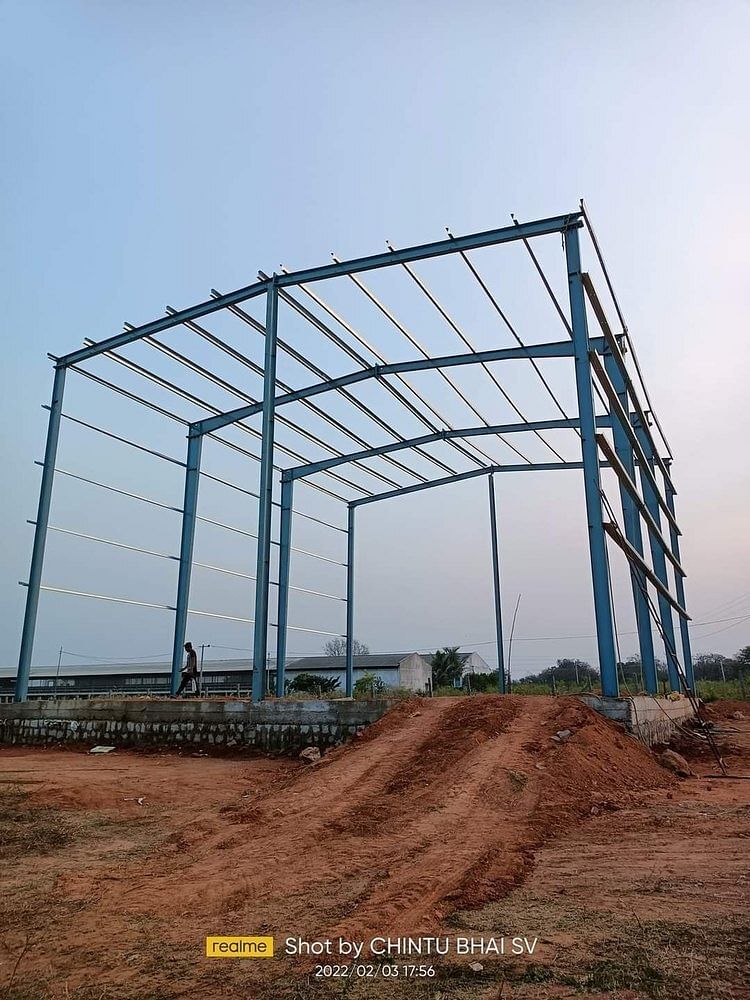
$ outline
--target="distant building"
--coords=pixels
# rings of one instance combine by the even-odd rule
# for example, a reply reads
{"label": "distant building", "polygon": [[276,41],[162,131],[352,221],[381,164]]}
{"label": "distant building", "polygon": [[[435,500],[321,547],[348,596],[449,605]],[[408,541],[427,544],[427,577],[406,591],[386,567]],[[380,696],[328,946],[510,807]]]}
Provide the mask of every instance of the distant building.
{"label": "distant building", "polygon": [[[398,687],[420,692],[428,691],[431,677],[431,664],[430,659],[415,652],[409,652],[379,654],[359,654],[354,656],[354,682],[368,673],[373,674],[382,680],[386,687]],[[298,658],[288,663],[285,671],[286,679],[291,680],[300,673],[321,674],[339,679],[341,689],[345,688],[346,670],[346,657],[321,655]]]}

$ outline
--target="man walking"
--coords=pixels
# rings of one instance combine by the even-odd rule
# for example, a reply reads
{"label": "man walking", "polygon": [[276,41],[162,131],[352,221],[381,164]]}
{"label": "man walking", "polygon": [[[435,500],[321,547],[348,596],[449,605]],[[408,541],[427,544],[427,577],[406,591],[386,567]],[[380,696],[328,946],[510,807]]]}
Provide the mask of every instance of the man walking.
{"label": "man walking", "polygon": [[190,687],[195,687],[195,694],[199,694],[197,681],[198,671],[197,655],[190,642],[186,642],[184,648],[187,654],[185,665],[182,669],[182,679],[175,697],[181,696],[186,689]]}

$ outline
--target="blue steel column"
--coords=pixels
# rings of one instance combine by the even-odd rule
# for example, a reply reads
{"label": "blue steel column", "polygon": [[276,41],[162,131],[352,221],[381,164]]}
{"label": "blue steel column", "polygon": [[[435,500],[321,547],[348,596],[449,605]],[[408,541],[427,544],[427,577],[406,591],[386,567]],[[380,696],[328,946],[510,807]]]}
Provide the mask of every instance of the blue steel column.
{"label": "blue steel column", "polygon": [[252,699],[256,703],[265,697],[268,632],[268,619],[273,477],[274,431],[278,309],[278,291],[275,274],[266,290],[266,310],[263,407],[262,412],[262,436],[260,470],[259,508],[253,658]]}
{"label": "blue steel column", "polygon": [[600,477],[595,412],[588,352],[590,348],[583,286],[581,276],[579,236],[577,229],[571,228],[564,232],[572,329],[575,354],[575,368],[581,439],[585,493],[599,661],[603,695],[617,697],[619,693],[607,560],[606,540],[603,527]]}
{"label": "blue steel column", "polygon": [[[679,620],[685,671],[689,688],[694,692],[696,690],[688,623],[681,614]],[[675,581],[677,597],[682,607],[686,608],[684,580],[681,574],[675,570]],[[674,527],[670,522],[670,534],[671,550],[677,561],[681,562],[680,556],[679,537]],[[665,494],[666,502],[671,514],[675,517],[674,491],[671,485],[665,481]],[[668,458],[665,462],[667,469],[671,471],[671,462]]]}
{"label": "blue steel column", "polygon": [[[637,567],[631,564],[630,572],[639,641],[639,650],[647,691],[653,695],[658,694],[658,680],[655,663],[652,629],[646,593],[646,575]],[[636,550],[640,556],[644,555],[642,532],[639,513],[628,490],[620,483],[619,488],[626,539]],[[613,432],[615,451],[631,479],[636,481],[633,453],[629,438],[617,419],[613,415]],[[625,380],[618,364],[613,355],[609,351],[604,358],[605,367],[625,411],[630,412]]]}
{"label": "blue steel column", "polygon": [[[667,662],[670,690],[679,692],[682,688],[679,675],[679,665],[675,658],[676,644],[672,608],[663,595],[659,594],[658,598],[660,622],[665,639],[665,653]],[[649,536],[653,570],[661,583],[669,587],[665,554],[660,544],[649,531]],[[645,476],[641,475],[641,483],[644,501],[648,510],[658,527],[661,528],[660,508],[654,488]],[[653,471],[654,467],[652,446],[649,437],[638,422],[634,427],[639,442],[647,458]]]}
{"label": "blue steel column", "polygon": [[65,366],[59,366],[55,371],[38,505],[27,593],[15,694],[15,701],[26,701],[28,694],[28,685],[34,641],[47,532],[53,485],[66,371]]}
{"label": "blue steel column", "polygon": [[181,535],[180,554],[171,672],[171,693],[176,695],[180,682],[180,677],[186,633],[198,496],[202,446],[202,435],[188,438]]}
{"label": "blue steel column", "polygon": [[347,602],[346,639],[346,696],[351,698],[353,694],[354,656],[353,652],[354,636],[354,576],[355,568],[354,564],[355,546],[354,532],[355,528],[355,507],[351,505],[348,508],[347,559]]}
{"label": "blue steel column", "polygon": [[506,689],[505,674],[505,664],[504,660],[501,597],[497,528],[496,503],[494,484],[494,478],[491,473],[488,478],[492,556],[494,600],[498,667],[498,686],[499,692],[504,694]]}
{"label": "blue steel column", "polygon": [[277,630],[276,697],[283,697],[284,693],[289,591],[291,546],[293,488],[294,479],[282,479],[281,500],[279,567]]}

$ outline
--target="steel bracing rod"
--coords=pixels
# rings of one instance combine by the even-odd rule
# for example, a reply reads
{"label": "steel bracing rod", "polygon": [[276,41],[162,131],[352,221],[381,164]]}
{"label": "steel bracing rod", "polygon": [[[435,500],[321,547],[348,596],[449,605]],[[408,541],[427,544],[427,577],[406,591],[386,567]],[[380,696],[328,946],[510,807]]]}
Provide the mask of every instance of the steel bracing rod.
{"label": "steel bracing rod", "polygon": [[625,385],[625,395],[620,399],[624,409],[629,410],[629,399],[632,403],[636,415],[648,436],[655,459],[665,479],[674,491],[674,486],[671,480],[668,467],[658,453],[657,447],[648,425],[648,417],[642,406],[634,385],[627,369],[625,358],[615,337],[612,332],[607,319],[589,275],[584,273],[583,280],[585,289],[608,346],[608,353],[612,355]]}
{"label": "steel bracing rod", "polygon": [[[364,369],[368,369],[372,363],[364,358],[341,337],[286,292],[282,292],[284,299],[325,336]],[[314,302],[374,357],[382,364],[387,360],[346,320],[332,309],[323,299],[304,286],[300,286],[300,290]],[[410,413],[426,427],[434,431],[437,425],[427,418],[419,407],[401,391],[385,379],[380,379],[380,385]],[[396,375],[396,379],[410,392],[429,413],[441,419],[429,402],[409,382],[400,375]],[[433,464],[450,473],[457,471],[450,466],[427,453],[423,453]],[[475,456],[464,449],[462,445],[454,443],[453,448],[474,463],[479,464]]]}
{"label": "steel bracing rod", "polygon": [[[346,678],[345,689],[347,697],[353,697],[354,677],[354,657],[355,575],[355,507],[349,505],[348,510],[347,580],[346,625],[346,645],[345,674]],[[420,488],[425,488],[431,484],[420,484]]]}
{"label": "steel bracing rod", "polygon": [[149,448],[141,444],[90,423],[66,413],[62,412],[59,416],[70,422],[86,428],[111,439],[127,445],[135,449],[176,465],[184,467],[184,462],[173,457]]}
{"label": "steel bracing rod", "polygon": [[[201,474],[202,478],[212,481],[259,500],[259,494],[222,478],[206,472],[202,469]],[[342,533],[346,533],[346,529],[320,518],[294,508],[295,515]],[[273,501],[274,507],[280,507],[279,501]]]}
{"label": "steel bracing rod", "polygon": [[602,508],[600,471],[596,433],[596,420],[590,362],[591,355],[584,292],[581,279],[580,247],[577,229],[570,229],[564,234],[573,343],[575,351],[575,370],[581,438],[585,494],[598,650],[603,696],[618,697],[619,691],[606,542]]}
{"label": "steel bracing rod", "polygon": [[47,434],[30,568],[14,697],[16,701],[26,701],[28,694],[28,686],[34,642],[48,525],[52,496],[66,373],[64,368],[58,368],[55,372],[49,416]]}
{"label": "steel bracing rod", "polygon": [[[139,494],[126,491],[122,489],[87,478],[58,467],[55,471],[56,474],[72,478],[77,480],[129,498],[135,499],[163,509],[182,514],[182,508],[178,508]],[[34,463],[43,467],[44,463],[38,462]]]}
{"label": "steel bracing rod", "polygon": [[[447,441],[457,438],[468,438],[487,435],[523,433],[539,429],[543,430],[556,429],[577,429],[579,423],[577,419],[569,418],[565,420],[558,419],[515,424],[503,424],[441,431],[434,434],[424,435],[401,442],[391,443],[365,452],[355,453],[285,470],[282,476],[289,479],[300,479],[322,471],[336,465],[344,464],[362,456],[382,455],[399,450],[443,440]],[[609,417],[597,417],[597,426],[609,426],[611,422]]]}
{"label": "steel bracing rod", "polygon": [[[345,436],[365,448],[369,447],[369,443],[340,421],[310,401],[304,401],[303,405]],[[320,378],[325,379],[332,378],[329,374],[311,362],[300,352],[279,338],[277,347],[295,361]],[[396,438],[398,433],[366,406],[345,390],[338,391],[351,402],[364,414],[374,420]],[[239,307],[230,307],[229,311],[263,336],[265,332],[263,325]],[[397,461],[390,461],[391,465],[414,478],[425,481],[426,476]],[[277,378],[277,386],[285,391],[292,391],[292,387]],[[282,298],[286,298],[286,294],[280,294]]]}
{"label": "steel bracing rod", "polygon": [[[96,487],[170,511],[180,514],[184,514],[183,509],[163,503],[152,498],[128,491],[78,475],[57,467],[56,474],[69,477]],[[256,534],[220,521],[196,514],[196,520],[226,529],[250,538],[257,538]],[[345,564],[337,560],[300,548],[294,548],[295,552],[335,565],[343,566]],[[279,545],[278,541],[271,539],[271,545]],[[329,527],[337,527],[324,522],[319,522]],[[38,465],[43,466],[42,462],[34,462]],[[346,529],[335,528],[340,532]],[[310,515],[300,514],[304,517],[310,517]],[[202,565],[197,562],[193,565]]]}
{"label": "steel bracing rod", "polygon": [[287,639],[288,605],[291,554],[292,511],[294,482],[290,480],[283,480],[281,490],[280,542],[279,559],[279,570],[277,624],[276,694],[277,697],[283,697],[285,684],[285,671]]}
{"label": "steel bracing rod", "polygon": [[264,372],[264,383],[262,413],[262,448],[260,478],[260,495],[258,517],[257,563],[255,594],[255,613],[253,650],[252,700],[257,703],[265,697],[269,610],[270,549],[272,516],[274,431],[276,405],[275,401],[278,312],[278,288],[274,277],[267,288],[266,305]]}
{"label": "steel bracing rod", "polygon": [[[425,359],[429,358],[429,353],[410,331],[401,323],[391,311],[367,286],[356,274],[348,274],[349,278],[411,345],[415,347]],[[453,390],[462,401],[481,422],[488,426],[489,422],[450,376],[442,368],[438,368],[439,375]],[[492,463],[497,461],[477,445],[470,445],[483,459]],[[530,462],[531,460],[508,442],[502,441],[522,459]],[[333,260],[338,263],[338,259],[334,255]]]}
{"label": "steel bracing rod", "polygon": [[[476,348],[456,322],[427,286],[425,282],[408,263],[402,263],[402,267],[468,349],[476,354]],[[521,420],[527,421],[528,419],[520,409],[489,366],[483,362],[482,368],[509,405]],[[548,442],[540,432],[536,431],[534,433],[544,445],[559,461],[564,461],[564,457]],[[394,252],[393,244],[387,243],[388,249]]]}
{"label": "steel bracing rod", "polygon": [[584,465],[580,462],[570,462],[566,463],[551,463],[519,464],[483,467],[479,469],[472,469],[462,473],[458,473],[422,484],[417,484],[386,492],[370,497],[349,501],[348,507],[357,507],[374,502],[389,499],[423,490],[484,476],[493,473],[516,472],[581,470]]}
{"label": "steel bracing rod", "polygon": [[594,230],[583,199],[580,199],[580,205],[581,215],[588,231],[614,306],[621,324],[622,332],[627,338],[639,378],[649,410],[655,422],[669,457],[673,458],[671,448],[651,402],[646,384],[638,361],[637,354],[624,317],[618,301]]}
{"label": "steel bracing rod", "polygon": [[[219,413],[221,410],[202,399],[122,356],[113,351],[106,352],[105,356],[119,363],[157,385],[188,400],[212,413]],[[247,403],[257,403],[258,400],[171,348],[166,348],[165,353],[173,360]],[[334,454],[341,454],[338,450],[310,431],[293,421],[280,415],[278,421],[312,443]],[[389,479],[377,471],[363,466],[363,471],[391,485],[398,485],[393,480]],[[152,338],[146,338],[144,342],[150,346],[160,350],[163,346]],[[258,432],[240,423],[240,429],[251,432],[256,438],[260,436]],[[283,451],[283,446],[277,444],[277,448]]]}
{"label": "steel bracing rod", "polygon": [[[115,540],[92,535],[49,524],[48,530],[91,541],[167,560],[179,562],[179,555],[165,553],[125,543]],[[193,560],[192,567],[205,569],[245,580],[255,581],[255,577],[250,574]],[[310,589],[289,585],[291,590],[336,601],[344,602],[345,598]],[[269,586],[278,586],[278,582],[271,580]],[[36,523],[28,519],[27,523],[34,525]]]}
{"label": "steel bracing rod", "polygon": [[[505,312],[500,306],[496,298],[490,290],[488,285],[476,266],[465,251],[460,251],[460,255],[505,325],[520,347],[526,346]],[[543,373],[532,356],[528,355],[530,362],[552,400],[563,418],[567,418],[568,414],[562,406]],[[448,231],[449,238],[453,239],[452,234]]]}
{"label": "steel bracing rod", "polygon": [[[472,249],[564,231],[571,227],[581,227],[581,213],[575,213],[526,223],[443,241],[407,248],[398,252],[397,258],[387,254],[380,254],[331,265],[278,275],[277,288],[321,280],[353,272],[391,266],[402,261],[411,261],[453,253],[457,249]],[[202,302],[171,316],[161,318],[59,358],[58,365],[64,366],[94,357],[106,350],[119,347],[148,335],[172,328],[187,320],[196,319],[227,307],[253,298],[265,292],[268,285],[268,281],[259,281],[228,294]]]}
{"label": "steel bracing rod", "polygon": [[[421,359],[377,366],[369,369],[352,372],[329,381],[319,383],[276,397],[275,404],[276,408],[313,396],[329,392],[342,385],[349,385],[372,379],[378,379],[385,375],[406,371],[428,370],[437,368],[477,364],[484,360],[490,361],[522,359],[526,356],[519,348],[504,348],[473,354]],[[260,404],[231,410],[222,415],[194,422],[191,426],[191,434],[205,434],[260,412]],[[531,347],[537,357],[571,357],[574,351],[569,342],[555,342]],[[592,349],[604,342],[591,340]],[[448,429],[454,429],[447,421]],[[431,427],[434,432],[438,427]]]}
{"label": "steel bracing rod", "polygon": [[[114,603],[144,607],[161,610],[175,611],[175,606],[146,602],[137,600],[79,591],[47,585],[42,585],[40,589],[44,591],[100,600]],[[228,615],[191,608],[187,614],[243,623],[253,624],[255,619]],[[287,628],[291,630],[340,638],[344,638],[343,634],[306,627],[287,625]],[[271,622],[269,627],[276,627],[275,623]]]}
{"label": "steel bracing rod", "polygon": [[[684,617],[680,616],[679,621],[685,672],[688,685],[691,691],[696,692],[695,680],[688,624]],[[686,606],[684,583],[684,574],[675,573],[675,586],[678,600],[682,606]],[[670,536],[673,555],[679,563],[680,557],[679,537],[670,523]],[[674,517],[674,490],[665,482],[666,498]]]}
{"label": "steel bracing rod", "polygon": [[487,479],[488,483],[491,541],[494,603],[498,665],[498,688],[500,693],[505,694],[505,668],[503,646],[502,608],[497,527],[496,502],[494,483],[494,475],[490,474]]}
{"label": "steel bracing rod", "polygon": [[632,448],[638,461],[639,469],[641,476],[645,476],[654,492],[657,503],[677,532],[681,534],[679,527],[662,495],[647,454],[652,447],[649,435],[641,428],[640,434],[634,429],[630,416],[624,409],[604,367],[595,353],[591,352],[590,357],[591,367],[609,402],[609,408],[612,415],[620,424],[628,437]]}
{"label": "steel bracing rod", "polygon": [[200,479],[200,465],[202,445],[202,438],[189,438],[188,445],[184,490],[183,513],[181,520],[181,538],[180,551],[171,672],[171,694],[176,694],[180,684],[180,676],[186,632],[191,572]]}
{"label": "steel bracing rod", "polygon": [[[70,365],[71,370],[113,391],[186,427],[190,427],[190,422],[138,395],[79,367]],[[173,459],[134,443],[72,417],[66,417],[92,429],[121,441],[139,449],[177,463],[183,465],[179,460]],[[260,462],[260,457],[215,433],[207,435],[222,445],[256,462]],[[308,485],[320,492],[337,500],[345,500],[340,495],[316,483],[309,483]],[[219,410],[199,401],[199,405],[219,414]],[[296,453],[279,445],[280,450],[297,457]],[[259,439],[260,434],[241,424],[242,429],[249,430]],[[174,391],[183,394],[179,387],[174,387]],[[360,487],[356,487],[359,492],[368,492]],[[273,466],[278,471],[282,471],[279,466]],[[184,397],[186,398],[188,394],[185,390]]]}
{"label": "steel bracing rod", "polygon": [[[321,298],[305,286],[299,286],[301,290],[382,364],[387,363],[385,357],[356,330],[349,322],[336,312]],[[392,395],[401,402],[408,411],[430,429],[435,430],[437,425],[427,418],[419,407],[402,392],[385,379],[381,379],[380,384]],[[442,423],[447,422],[425,396],[400,374],[396,373],[395,378],[418,402],[428,413]],[[473,453],[457,442],[453,442],[451,446],[465,458],[478,465],[484,464]],[[370,363],[363,359],[339,337],[336,341],[348,353],[355,358],[366,369]],[[443,466],[450,472],[457,471],[448,466]]]}
{"label": "steel bracing rod", "polygon": [[[613,450],[605,435],[597,434],[597,442],[601,451],[607,458],[611,467],[615,472],[620,484],[626,491],[637,512],[646,523],[650,534],[659,545],[667,558],[672,562],[677,574],[684,576],[684,570],[664,538],[660,528],[652,516],[647,505],[641,496],[637,486],[634,473],[631,475],[624,463],[619,459],[617,451]],[[612,427],[615,431],[619,430],[619,425],[615,420]]]}
{"label": "steel bracing rod", "polygon": [[[203,399],[162,377],[151,372],[129,359],[110,351],[105,353],[105,357],[116,362],[161,388],[215,415],[221,414],[221,409]],[[338,450],[328,445],[320,439],[282,416],[278,420],[317,445],[327,450],[332,454],[342,454]],[[189,421],[170,413],[123,389],[124,394],[130,398],[158,410],[165,415],[170,417],[189,427]],[[236,426],[257,440],[261,437],[260,432],[244,423],[238,421]],[[75,366],[74,370],[88,377],[93,377],[97,382],[119,391],[118,387]],[[369,492],[349,479],[333,476],[341,483],[360,492]],[[304,458],[299,453],[277,442],[276,449],[297,459]],[[399,485],[392,480],[364,467],[365,471],[390,485]],[[255,405],[259,402],[252,397],[246,397]],[[235,390],[233,394],[241,398],[244,394]],[[225,445],[229,442],[222,438],[215,438]]]}
{"label": "steel bracing rod", "polygon": [[[635,484],[635,468],[633,454],[626,434],[617,421],[613,421],[614,451],[610,446],[604,434],[597,434],[597,441],[601,450],[608,459],[619,480],[619,489],[626,539],[642,559],[644,553],[639,511],[649,525],[652,520]],[[641,661],[646,687],[649,693],[655,696],[658,692],[658,677],[655,663],[652,630],[646,594],[646,578],[642,570],[630,560],[629,565],[638,636]],[[627,407],[627,393],[622,374],[612,354],[608,352],[605,356],[605,366],[622,403]]]}
{"label": "steel bracing rod", "polygon": [[[262,367],[257,365],[234,348],[197,324],[187,322],[186,327],[201,336],[233,359],[257,374],[262,378],[263,372]],[[395,437],[399,436],[397,431],[393,428],[381,417],[345,389],[337,389],[338,392],[378,426],[390,433]],[[303,405],[339,430],[339,422],[322,408],[306,400]],[[300,355],[300,363],[323,381],[332,377],[307,359],[301,360],[303,356]],[[304,309],[286,293],[280,291],[280,297],[293,304],[293,308]],[[298,351],[285,344],[284,349],[289,356],[297,360]],[[290,385],[277,378],[277,385],[286,392],[294,391]],[[421,475],[403,466],[404,471],[419,479]],[[242,313],[254,325],[256,321],[246,313]],[[357,435],[350,431],[348,436],[357,441]],[[426,456],[435,464],[441,464],[427,454]],[[258,325],[265,336],[265,329],[262,324]],[[212,289],[212,294],[220,295]]]}

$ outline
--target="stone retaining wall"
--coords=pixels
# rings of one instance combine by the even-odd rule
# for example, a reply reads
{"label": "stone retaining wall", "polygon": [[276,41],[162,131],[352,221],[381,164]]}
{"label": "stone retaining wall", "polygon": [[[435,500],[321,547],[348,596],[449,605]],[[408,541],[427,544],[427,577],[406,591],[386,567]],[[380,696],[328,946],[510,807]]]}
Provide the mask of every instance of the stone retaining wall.
{"label": "stone retaining wall", "polygon": [[293,752],[309,745],[328,747],[349,739],[380,717],[391,705],[385,700],[361,702],[346,700],[316,701],[269,701],[254,706],[251,702],[232,700],[211,700],[119,699],[60,699],[0,705],[0,744],[44,745],[59,742],[124,746],[141,746],[252,747],[262,751]]}

